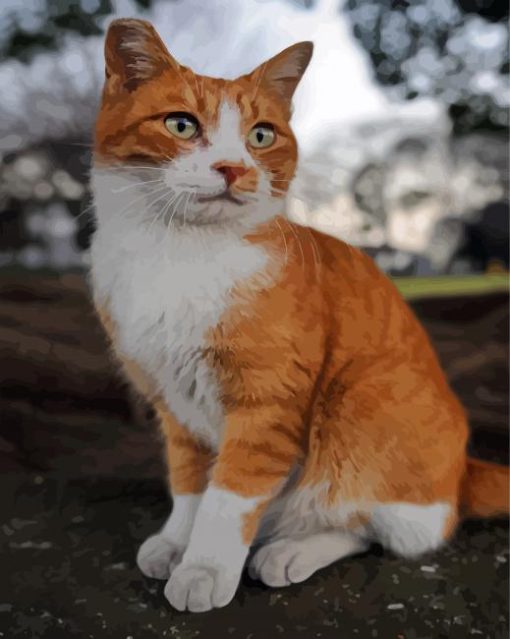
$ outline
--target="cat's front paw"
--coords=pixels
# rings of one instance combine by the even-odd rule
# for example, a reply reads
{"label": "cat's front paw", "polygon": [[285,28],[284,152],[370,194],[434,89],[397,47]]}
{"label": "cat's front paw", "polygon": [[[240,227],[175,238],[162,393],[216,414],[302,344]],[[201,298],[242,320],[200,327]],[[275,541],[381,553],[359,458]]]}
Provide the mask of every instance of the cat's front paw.
{"label": "cat's front paw", "polygon": [[160,534],[156,534],[146,539],[139,549],[137,556],[137,564],[142,573],[147,576],[158,579],[168,579],[181,560],[184,552],[185,548],[177,545],[167,538]]}
{"label": "cat's front paw", "polygon": [[165,588],[165,595],[172,606],[180,611],[188,610],[192,612],[205,612],[213,608],[226,606],[232,599],[236,591],[239,579],[230,578],[214,567],[205,566],[180,564],[172,574]]}

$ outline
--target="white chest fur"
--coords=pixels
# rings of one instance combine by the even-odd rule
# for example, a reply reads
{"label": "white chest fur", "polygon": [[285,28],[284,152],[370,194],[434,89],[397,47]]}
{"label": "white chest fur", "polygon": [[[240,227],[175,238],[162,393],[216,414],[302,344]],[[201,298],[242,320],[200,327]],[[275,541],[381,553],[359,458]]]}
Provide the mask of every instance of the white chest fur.
{"label": "white chest fur", "polygon": [[[223,415],[214,374],[203,360],[204,337],[208,329],[215,326],[229,305],[229,293],[234,285],[261,271],[266,266],[267,253],[230,232],[208,231],[194,229],[176,230],[152,227],[128,216],[124,218],[98,211],[98,227],[92,245],[92,281],[97,301],[106,302],[117,331],[117,348],[126,356],[135,361],[154,379],[175,417],[204,441],[216,448],[223,427]],[[101,198],[96,197],[97,206],[101,207]]]}

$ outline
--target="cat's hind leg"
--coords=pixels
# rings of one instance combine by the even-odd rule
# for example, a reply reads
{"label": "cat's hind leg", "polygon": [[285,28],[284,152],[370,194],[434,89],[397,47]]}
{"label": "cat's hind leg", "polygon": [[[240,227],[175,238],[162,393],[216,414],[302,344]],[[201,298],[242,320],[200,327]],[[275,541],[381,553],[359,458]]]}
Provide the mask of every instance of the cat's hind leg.
{"label": "cat's hind leg", "polygon": [[336,530],[327,530],[296,538],[288,537],[277,540],[264,545],[255,552],[249,564],[248,571],[250,576],[255,579],[259,579],[269,586],[280,587],[304,581],[318,570],[344,557],[364,552],[368,549],[369,543],[365,540],[348,531]]}
{"label": "cat's hind leg", "polygon": [[372,511],[370,525],[374,540],[382,544],[384,548],[389,549],[399,556],[412,558],[434,551],[444,543],[454,530],[457,519],[457,511],[451,502],[438,502],[430,504],[419,504],[399,502],[392,503],[382,503],[375,506]]}

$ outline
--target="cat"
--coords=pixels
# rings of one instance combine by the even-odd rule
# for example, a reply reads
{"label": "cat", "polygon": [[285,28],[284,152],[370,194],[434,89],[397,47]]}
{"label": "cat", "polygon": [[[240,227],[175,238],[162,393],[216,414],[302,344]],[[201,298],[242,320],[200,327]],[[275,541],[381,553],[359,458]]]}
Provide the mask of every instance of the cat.
{"label": "cat", "polygon": [[285,198],[297,167],[297,144],[289,124],[293,94],[312,56],[312,43],[300,41],[233,82],[197,75],[174,60],[150,23],[130,18],[112,22],[105,42],[106,78],[97,125],[91,178],[97,221],[91,249],[91,282],[95,305],[117,356],[132,383],[155,407],[165,437],[173,510],[160,532],[148,538],[137,553],[138,566],[146,576],[168,580],[164,594],[175,609],[200,612],[231,602],[246,562],[251,576],[274,588],[304,581],[317,570],[345,556],[364,553],[373,541],[406,558],[436,550],[452,536],[461,515],[487,516],[508,511],[508,468],[466,458],[468,428],[464,411],[448,385],[428,337],[389,279],[359,249],[285,219]]}

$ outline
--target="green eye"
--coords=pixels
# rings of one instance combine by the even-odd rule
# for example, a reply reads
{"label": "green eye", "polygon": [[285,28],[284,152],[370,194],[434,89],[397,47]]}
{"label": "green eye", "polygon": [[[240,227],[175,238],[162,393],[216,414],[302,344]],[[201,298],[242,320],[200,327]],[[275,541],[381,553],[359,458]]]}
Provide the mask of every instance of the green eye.
{"label": "green eye", "polygon": [[165,126],[172,135],[181,139],[188,140],[196,136],[199,130],[199,126],[197,120],[192,115],[185,113],[174,113],[165,118]]}
{"label": "green eye", "polygon": [[258,124],[252,128],[247,137],[248,143],[255,148],[266,148],[270,146],[274,143],[276,136],[273,127],[269,124]]}

